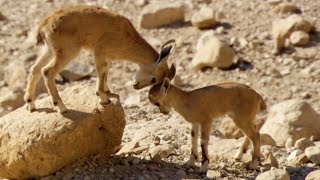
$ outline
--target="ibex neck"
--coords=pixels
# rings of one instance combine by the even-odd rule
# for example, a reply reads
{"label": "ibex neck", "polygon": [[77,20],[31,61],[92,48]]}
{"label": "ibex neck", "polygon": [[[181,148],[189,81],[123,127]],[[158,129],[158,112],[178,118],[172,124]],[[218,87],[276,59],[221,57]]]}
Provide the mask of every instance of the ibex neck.
{"label": "ibex neck", "polygon": [[144,64],[152,64],[156,62],[159,56],[159,53],[147,42],[139,35],[136,35],[136,37],[132,37],[132,42],[131,40],[128,44],[128,50],[127,59],[137,64],[143,65]]}
{"label": "ibex neck", "polygon": [[183,115],[185,108],[187,102],[188,104],[187,96],[188,98],[188,92],[185,91],[173,85],[171,85],[168,90],[168,92],[167,97],[170,104],[179,114]]}

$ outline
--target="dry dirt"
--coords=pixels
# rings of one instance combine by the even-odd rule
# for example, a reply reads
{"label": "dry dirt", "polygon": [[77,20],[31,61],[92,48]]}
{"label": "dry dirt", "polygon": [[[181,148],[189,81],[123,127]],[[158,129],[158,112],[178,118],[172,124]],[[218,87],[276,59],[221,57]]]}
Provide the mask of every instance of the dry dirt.
{"label": "dry dirt", "polygon": [[[177,40],[177,47],[169,61],[176,63],[178,78],[175,82],[183,88],[188,90],[224,81],[233,81],[250,85],[262,95],[269,107],[284,100],[298,98],[309,102],[320,113],[319,89],[320,83],[320,44],[320,33],[316,31],[311,36],[311,42],[305,47],[291,47],[282,54],[277,56],[272,54],[271,23],[278,15],[272,12],[272,6],[265,0],[217,0],[213,1],[197,0],[187,0],[186,21],[161,28],[148,30],[142,29],[137,29],[151,44],[157,48],[166,40],[173,38]],[[127,62],[117,62],[112,65],[108,78],[109,86],[113,92],[118,93],[121,101],[125,108],[127,124],[123,139],[123,144],[137,139],[141,146],[153,146],[155,137],[159,137],[163,143],[171,144],[174,148],[174,154],[160,163],[151,161],[146,152],[130,157],[114,156],[110,159],[100,155],[84,158],[43,179],[175,179],[201,179],[206,178],[206,174],[199,174],[196,169],[190,168],[183,165],[190,152],[190,127],[179,115],[174,112],[167,116],[160,114],[156,108],[150,104],[147,98],[148,88],[137,91],[132,88],[134,72],[138,69],[137,65]],[[8,64],[14,61],[22,61],[24,66],[27,71],[34,62],[38,48],[34,44],[31,33],[38,25],[41,19],[48,13],[54,9],[62,6],[83,4],[107,7],[126,16],[138,27],[137,18],[143,7],[135,5],[134,0],[41,0],[16,1],[0,0],[0,12],[5,18],[0,23],[0,87],[6,86],[3,82],[4,70]],[[189,21],[192,13],[198,11],[200,6],[206,4],[224,16],[218,27],[224,26],[224,32],[219,36],[228,41],[234,38],[243,39],[253,44],[255,48],[233,45],[237,53],[237,58],[250,62],[253,68],[244,70],[236,69],[226,71],[214,68],[201,71],[192,71],[189,65],[195,52],[195,46],[200,35],[206,31],[217,29],[199,30],[192,26]],[[234,162],[218,157],[212,157],[210,168],[222,174],[216,179],[254,179],[260,172],[246,170],[241,163]],[[320,3],[316,0],[291,0],[294,4],[300,8],[306,18],[315,24],[316,29],[320,29],[319,13]],[[306,166],[290,174],[291,179],[304,179],[307,173],[316,167]],[[288,155],[284,149],[272,148],[282,167],[285,167],[285,159]],[[82,53],[78,60],[89,59],[92,63],[92,56],[86,53]],[[79,82],[63,83],[59,85],[60,90]],[[95,76],[84,81],[95,82]],[[218,139],[213,132],[211,138]]]}

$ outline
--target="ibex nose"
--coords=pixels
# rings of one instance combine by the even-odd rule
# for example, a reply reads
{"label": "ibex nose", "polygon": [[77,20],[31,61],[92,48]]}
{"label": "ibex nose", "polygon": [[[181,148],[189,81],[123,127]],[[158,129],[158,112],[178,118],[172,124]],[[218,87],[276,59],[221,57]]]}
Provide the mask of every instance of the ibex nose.
{"label": "ibex nose", "polygon": [[139,89],[139,82],[135,82],[133,85],[134,90],[135,89]]}

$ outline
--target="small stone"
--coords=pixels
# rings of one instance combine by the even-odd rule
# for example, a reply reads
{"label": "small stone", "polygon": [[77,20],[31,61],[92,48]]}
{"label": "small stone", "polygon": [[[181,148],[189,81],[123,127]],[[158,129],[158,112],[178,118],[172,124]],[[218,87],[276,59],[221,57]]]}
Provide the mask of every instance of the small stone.
{"label": "small stone", "polygon": [[220,178],[222,176],[220,171],[210,170],[208,170],[206,174],[206,177],[212,179]]}
{"label": "small stone", "polygon": [[135,165],[139,164],[141,161],[142,160],[138,158],[134,158],[132,161],[132,164]]}
{"label": "small stone", "polygon": [[290,165],[295,167],[300,166],[308,162],[309,162],[309,160],[306,155],[307,154],[303,153],[297,156],[292,158],[289,162]]}
{"label": "small stone", "polygon": [[265,161],[264,159],[264,164],[267,164],[271,166],[272,167],[278,168],[279,167],[277,159],[275,157],[271,151],[270,151],[264,154]]}
{"label": "small stone", "polygon": [[283,2],[285,3],[281,3],[277,5],[273,8],[273,10],[275,13],[284,14],[290,14],[297,13],[297,14],[301,13],[301,11],[298,7],[293,4],[288,2]]}
{"label": "small stone", "polygon": [[298,140],[295,142],[295,143],[294,147],[301,150],[302,151],[303,151],[307,148],[313,146],[315,146],[315,143],[311,141],[309,140],[311,139],[306,138],[302,138]]}
{"label": "small stone", "polygon": [[164,158],[166,158],[171,154],[173,153],[173,149],[174,149],[171,145],[167,144],[163,145],[160,145],[155,147],[151,149],[149,153],[150,153],[151,158],[155,160],[160,160]]}
{"label": "small stone", "polygon": [[136,140],[134,140],[130,142],[125,144],[116,154],[117,155],[121,155],[128,154],[129,151],[135,148],[139,147],[139,142]]}
{"label": "small stone", "polygon": [[303,150],[297,149],[293,151],[292,151],[288,157],[287,159],[289,162],[293,160],[292,159],[305,152],[301,151]]}
{"label": "small stone", "polygon": [[310,39],[310,38],[309,34],[303,31],[295,31],[290,35],[290,39],[289,37],[291,43],[294,45],[299,46],[303,46],[307,44],[308,44],[308,43]]}
{"label": "small stone", "polygon": [[208,7],[204,6],[196,13],[192,16],[191,21],[192,25],[198,27],[200,29],[213,27],[216,23],[216,21],[214,15],[213,9]]}
{"label": "small stone", "polygon": [[313,147],[309,147],[305,149],[305,153],[309,159],[309,160],[318,165],[320,164],[320,147],[316,146],[311,146]]}
{"label": "small stone", "polygon": [[187,174],[185,171],[180,169],[180,171],[179,169],[176,173],[177,176],[181,177],[185,177]]}

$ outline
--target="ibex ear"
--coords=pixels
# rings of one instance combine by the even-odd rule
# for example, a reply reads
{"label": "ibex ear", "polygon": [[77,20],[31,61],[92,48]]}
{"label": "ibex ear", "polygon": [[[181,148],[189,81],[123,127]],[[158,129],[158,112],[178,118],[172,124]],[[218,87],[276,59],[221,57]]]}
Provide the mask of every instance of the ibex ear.
{"label": "ibex ear", "polygon": [[162,87],[165,92],[166,94],[170,86],[170,79],[169,79],[166,77],[163,82],[162,85]]}
{"label": "ibex ear", "polygon": [[176,73],[176,69],[174,63],[173,63],[170,68],[167,77],[168,75],[168,77],[171,81],[174,77]]}
{"label": "ibex ear", "polygon": [[159,64],[159,63],[164,61],[168,59],[169,55],[172,53],[175,48],[176,44],[175,45],[175,41],[176,40],[172,39],[164,43],[161,47],[160,53],[158,59],[155,64]]}

